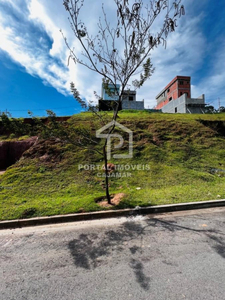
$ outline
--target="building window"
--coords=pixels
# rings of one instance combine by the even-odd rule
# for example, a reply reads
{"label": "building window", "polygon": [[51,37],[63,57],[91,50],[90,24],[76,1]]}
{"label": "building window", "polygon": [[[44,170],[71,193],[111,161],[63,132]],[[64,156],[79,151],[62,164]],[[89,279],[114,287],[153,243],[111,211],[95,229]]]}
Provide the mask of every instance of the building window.
{"label": "building window", "polygon": [[180,92],[180,96],[182,96],[182,94],[184,93]]}
{"label": "building window", "polygon": [[183,81],[178,82],[181,84],[179,85],[183,85]]}
{"label": "building window", "polygon": [[129,96],[129,101],[133,101],[133,96]]}
{"label": "building window", "polygon": [[168,89],[167,91],[169,94],[170,90],[170,89]]}
{"label": "building window", "polygon": [[172,99],[172,97],[170,97],[169,100],[170,102]]}
{"label": "building window", "polygon": [[177,107],[175,107],[175,113],[177,113]]}

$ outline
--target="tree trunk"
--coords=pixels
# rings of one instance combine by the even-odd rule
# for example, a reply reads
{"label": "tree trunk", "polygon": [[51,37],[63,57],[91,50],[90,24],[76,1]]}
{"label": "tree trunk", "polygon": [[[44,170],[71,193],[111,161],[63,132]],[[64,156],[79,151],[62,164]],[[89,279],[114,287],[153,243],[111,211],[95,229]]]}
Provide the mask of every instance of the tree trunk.
{"label": "tree trunk", "polygon": [[[105,185],[106,197],[109,205],[110,203],[111,205],[111,201],[109,191],[109,180],[108,173],[109,175],[108,168],[107,164],[108,164],[106,148],[107,146],[107,140],[106,140],[104,145],[103,148],[104,159],[105,171]],[[119,101],[115,110],[114,111],[113,120],[116,121],[118,114],[119,104],[121,101],[121,94],[119,97]],[[110,130],[108,133],[109,134],[111,134],[113,131],[115,127],[115,124]]]}
{"label": "tree trunk", "polygon": [[109,187],[108,172],[108,165],[107,167],[108,162],[107,158],[106,147],[107,144],[105,143],[103,147],[104,160],[105,170],[105,185],[106,197],[109,205],[110,203],[111,205],[111,201],[109,191]]}

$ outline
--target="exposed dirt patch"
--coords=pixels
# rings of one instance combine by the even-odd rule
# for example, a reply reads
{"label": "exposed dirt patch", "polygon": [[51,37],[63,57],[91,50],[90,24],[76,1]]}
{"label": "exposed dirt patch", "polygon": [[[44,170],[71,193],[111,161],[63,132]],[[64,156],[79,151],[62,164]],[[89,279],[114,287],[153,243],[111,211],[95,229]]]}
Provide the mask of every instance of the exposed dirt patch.
{"label": "exposed dirt patch", "polygon": [[3,175],[5,172],[5,170],[0,170],[0,175]]}
{"label": "exposed dirt patch", "polygon": [[218,120],[216,121],[203,120],[199,120],[200,124],[201,123],[205,126],[211,129],[219,135],[224,137],[225,135],[225,122],[223,121]]}
{"label": "exposed dirt patch", "polygon": [[21,213],[20,218],[21,219],[32,218],[30,217],[36,216],[37,212],[37,209],[32,207],[27,209],[26,209]]}
{"label": "exposed dirt patch", "polygon": [[39,162],[49,165],[55,164],[61,161],[63,154],[64,150],[63,149],[63,143],[58,139],[49,139],[45,140],[41,139],[43,140],[39,140],[36,144],[23,154],[23,157],[33,159],[38,158]]}
{"label": "exposed dirt patch", "polygon": [[108,203],[105,196],[103,197],[99,197],[95,199],[95,202],[99,204],[100,206],[105,207],[112,207],[118,205],[126,195],[127,194],[121,193],[117,193],[119,194],[112,195],[110,196],[111,200],[111,204],[108,204]]}
{"label": "exposed dirt patch", "polygon": [[163,144],[163,143],[157,135],[154,135],[152,139],[154,145],[155,144],[157,146],[159,146]]}
{"label": "exposed dirt patch", "polygon": [[25,152],[30,148],[37,142],[38,138],[35,136],[29,138],[22,141],[1,141],[0,144],[0,169],[5,169],[13,164],[21,158],[24,152]]}

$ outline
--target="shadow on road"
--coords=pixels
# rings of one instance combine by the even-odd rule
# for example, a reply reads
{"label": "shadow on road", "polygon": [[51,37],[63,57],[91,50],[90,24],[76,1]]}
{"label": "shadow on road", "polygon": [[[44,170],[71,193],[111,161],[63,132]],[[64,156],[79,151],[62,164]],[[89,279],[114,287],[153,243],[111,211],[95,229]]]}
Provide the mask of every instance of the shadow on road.
{"label": "shadow on road", "polygon": [[144,272],[144,268],[143,264],[139,261],[135,259],[131,259],[131,261],[130,265],[133,270],[136,277],[136,281],[138,282],[143,289],[148,290],[149,290],[149,288],[150,278],[145,275]]}
{"label": "shadow on road", "polygon": [[[138,252],[142,251],[140,246],[135,245],[129,248],[127,245],[128,242],[135,239],[144,234],[143,229],[141,225],[134,222],[127,222],[120,226],[119,230],[111,230],[103,232],[102,236],[94,234],[80,234],[79,239],[74,239],[68,243],[68,247],[74,260],[74,264],[78,267],[83,268],[89,270],[98,267],[101,263],[103,258],[108,256],[112,256],[114,253],[118,253],[122,251],[129,250],[132,255],[134,255]],[[143,289],[148,290],[149,288],[150,278],[144,275],[144,267],[142,262],[132,257],[129,264],[135,275],[137,281]]]}
{"label": "shadow on road", "polygon": [[[68,244],[68,247],[73,258],[75,266],[89,270],[99,267],[106,257],[111,256],[114,260],[118,254],[126,250],[127,255],[126,256],[129,261],[128,263],[135,276],[137,283],[145,290],[149,290],[150,286],[150,277],[146,276],[142,256],[145,250],[142,247],[146,234],[154,236],[157,233],[164,231],[173,232],[174,235],[181,231],[192,232],[198,235],[203,235],[206,237],[206,241],[214,251],[216,251],[221,257],[225,258],[225,250],[224,233],[219,230],[201,229],[192,228],[188,226],[180,225],[175,221],[171,221],[157,218],[143,220],[141,224],[131,220],[128,221],[123,224],[116,230],[103,231],[98,235],[94,233],[88,234],[80,234],[79,238],[71,240]],[[147,260],[151,260],[150,256]]]}
{"label": "shadow on road", "polygon": [[148,225],[153,226],[160,226],[170,231],[174,232],[182,230],[186,231],[190,231],[195,233],[198,234],[203,234],[207,237],[207,241],[211,248],[217,252],[222,258],[225,258],[225,235],[224,230],[222,231],[219,229],[215,230],[207,229],[196,229],[189,227],[178,225],[177,222],[171,221],[167,221],[159,219],[154,218],[154,219],[147,220]]}

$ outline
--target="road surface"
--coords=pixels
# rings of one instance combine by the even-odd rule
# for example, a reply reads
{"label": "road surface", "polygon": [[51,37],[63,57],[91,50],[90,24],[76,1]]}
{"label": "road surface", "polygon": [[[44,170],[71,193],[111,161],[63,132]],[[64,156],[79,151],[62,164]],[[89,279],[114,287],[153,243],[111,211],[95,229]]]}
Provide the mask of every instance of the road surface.
{"label": "road surface", "polygon": [[0,231],[0,300],[47,300],[118,300],[141,299],[172,300],[181,299],[198,300],[225,299],[225,208],[210,209],[157,215],[144,217],[134,217],[53,225]]}

